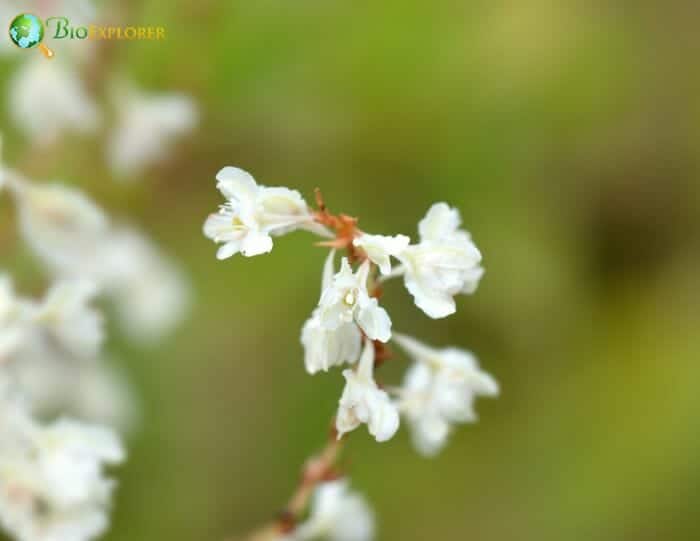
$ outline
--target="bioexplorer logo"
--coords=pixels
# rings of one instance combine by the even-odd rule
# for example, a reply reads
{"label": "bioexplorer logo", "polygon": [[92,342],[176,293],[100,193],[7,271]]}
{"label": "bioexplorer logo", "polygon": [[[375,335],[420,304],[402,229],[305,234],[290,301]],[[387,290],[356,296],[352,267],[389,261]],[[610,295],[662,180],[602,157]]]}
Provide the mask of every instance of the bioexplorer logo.
{"label": "bioexplorer logo", "polygon": [[28,49],[38,47],[47,58],[52,58],[54,54],[52,50],[42,43],[45,33],[44,27],[42,21],[34,15],[25,13],[17,16],[10,22],[9,31],[10,38],[14,44],[23,49]]}
{"label": "bioexplorer logo", "polygon": [[46,58],[53,58],[54,52],[43,41],[46,36],[56,40],[86,40],[162,40],[166,38],[165,28],[161,26],[106,26],[91,24],[84,26],[73,26],[67,17],[48,17],[45,22],[33,14],[25,13],[16,16],[11,22],[9,28],[9,37],[16,46],[23,49],[39,48]]}

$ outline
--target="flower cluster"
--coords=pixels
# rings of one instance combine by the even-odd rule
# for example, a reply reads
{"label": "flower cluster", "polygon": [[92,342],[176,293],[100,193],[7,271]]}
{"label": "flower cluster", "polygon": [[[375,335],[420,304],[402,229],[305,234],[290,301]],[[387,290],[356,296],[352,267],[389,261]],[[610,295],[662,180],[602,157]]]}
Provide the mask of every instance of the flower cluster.
{"label": "flower cluster", "polygon": [[4,380],[0,379],[0,526],[18,540],[35,541],[71,540],[75,541],[91,539],[103,532],[107,525],[106,511],[114,483],[105,477],[104,466],[120,463],[125,458],[122,446],[114,431],[101,427],[67,419],[59,419],[50,423],[39,423],[29,413],[26,405]]}
{"label": "flower cluster", "polygon": [[[454,425],[476,421],[474,402],[477,396],[496,396],[499,387],[494,378],[480,369],[476,358],[469,352],[453,347],[435,348],[393,330],[390,315],[379,303],[383,281],[402,276],[406,288],[419,309],[432,319],[444,318],[456,312],[455,295],[474,293],[483,274],[481,255],[468,232],[462,229],[459,212],[445,203],[433,204],[418,225],[418,241],[413,244],[407,235],[386,236],[360,231],[354,218],[329,213],[317,191],[318,210],[311,210],[299,193],[284,187],[259,186],[250,175],[241,169],[226,167],[217,174],[217,186],[226,200],[218,213],[210,215],[204,225],[204,234],[221,245],[216,256],[222,260],[240,252],[246,257],[266,253],[273,248],[272,237],[298,229],[305,229],[331,239],[318,243],[331,249],[323,267],[320,299],[301,331],[305,368],[309,374],[323,373],[336,366],[349,365],[343,372],[345,383],[335,418],[335,428],[338,440],[364,423],[378,443],[391,439],[398,430],[402,416],[408,423],[416,450],[430,457],[442,449]],[[370,522],[355,499],[347,506],[356,510],[336,514],[330,511],[343,507],[345,484],[317,488],[310,522],[297,527],[291,539],[308,539],[306,532],[320,532],[335,540],[372,538]],[[384,388],[375,380],[375,368],[390,354],[386,343],[394,341],[413,360],[401,386]],[[347,254],[336,268],[336,252],[345,248]]]}
{"label": "flower cluster", "polygon": [[28,246],[54,276],[70,278],[87,278],[113,299],[125,330],[135,339],[150,339],[159,337],[180,320],[187,306],[188,298],[184,280],[175,265],[157,249],[155,245],[130,227],[111,223],[106,214],[80,191],[57,183],[33,183],[12,171],[5,170],[5,177],[7,185],[17,204],[20,232]]}
{"label": "flower cluster", "polygon": [[8,273],[0,269],[0,528],[18,541],[88,541],[106,531],[113,483],[104,468],[123,462],[125,454],[117,429],[127,431],[135,422],[136,410],[129,386],[112,361],[103,355],[104,317],[95,304],[100,295],[112,299],[125,331],[136,339],[151,339],[171,329],[183,315],[188,293],[179,271],[147,239],[131,228],[110,222],[106,214],[80,191],[59,184],[37,183],[0,164],[0,195],[9,195],[15,203],[21,237],[53,281],[41,299],[19,296]]}
{"label": "flower cluster", "polygon": [[[22,241],[48,280],[44,295],[37,299],[17,294],[7,268],[0,268],[0,536],[23,541],[91,541],[107,529],[114,483],[106,468],[123,462],[125,455],[120,435],[132,429],[138,412],[132,392],[116,361],[103,352],[104,333],[103,318],[96,302],[109,300],[125,334],[137,342],[157,340],[175,327],[185,315],[189,299],[188,283],[176,265],[150,240],[130,226],[112,220],[80,190],[62,184],[32,181],[0,163],[0,196],[8,196],[14,204]],[[65,136],[99,136],[106,170],[119,180],[133,179],[170,156],[178,139],[195,129],[199,114],[191,97],[176,92],[146,92],[111,69],[106,43],[67,39],[50,45],[57,48],[51,60],[31,54],[8,73],[6,100],[9,118],[29,145],[21,163],[35,161],[45,163],[61,149]],[[101,8],[91,0],[3,0],[0,4],[0,21],[5,29],[18,13],[28,12],[44,19],[58,14],[83,27],[99,21]],[[118,6],[108,14],[113,21],[129,17],[126,6]],[[15,53],[19,49],[7,39],[0,42],[0,55]]]}
{"label": "flower cluster", "polygon": [[[97,290],[90,281],[57,281],[41,301],[21,298],[15,294],[9,277],[3,274],[0,278],[0,526],[21,541],[78,541],[91,539],[105,530],[107,523],[106,513],[113,483],[104,476],[103,465],[121,463],[125,454],[114,430],[99,425],[63,417],[48,424],[39,420],[53,412],[71,412],[84,419],[119,423],[119,418],[99,419],[108,410],[122,418],[129,410],[99,355],[104,336],[101,314],[90,304]],[[80,387],[84,371],[92,377],[101,379],[105,407],[93,413],[81,399]]]}

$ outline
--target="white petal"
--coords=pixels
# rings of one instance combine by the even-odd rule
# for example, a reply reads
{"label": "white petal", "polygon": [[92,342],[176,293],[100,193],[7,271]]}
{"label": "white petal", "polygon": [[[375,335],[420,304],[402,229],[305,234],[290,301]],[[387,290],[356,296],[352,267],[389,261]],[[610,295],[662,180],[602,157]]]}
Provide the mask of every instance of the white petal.
{"label": "white petal", "polygon": [[370,415],[368,426],[370,434],[374,436],[377,442],[382,442],[387,441],[393,437],[397,431],[400,423],[398,411],[396,407],[391,401],[386,392],[378,389],[371,397],[371,402],[369,403]]}
{"label": "white petal", "polygon": [[407,272],[404,276],[404,282],[407,289],[414,299],[415,304],[427,315],[434,319],[444,318],[456,312],[456,303],[450,294],[439,290],[432,290],[425,287],[411,272]]}
{"label": "white petal", "polygon": [[397,343],[413,358],[420,361],[428,361],[433,358],[439,356],[439,351],[410,336],[394,332],[392,336],[392,340]]}
{"label": "white petal", "polygon": [[444,240],[455,234],[461,223],[461,219],[458,210],[450,207],[447,203],[441,202],[432,205],[424,217],[419,223],[419,232],[421,241],[431,240],[432,241]]}
{"label": "white petal", "polygon": [[272,250],[273,242],[269,234],[251,230],[246,234],[241,243],[241,252],[244,256],[249,257],[265,253],[269,253]]}
{"label": "white petal", "polygon": [[263,205],[265,212],[275,215],[293,215],[306,213],[307,209],[306,203],[299,192],[285,187],[261,187],[259,195],[261,205]]}
{"label": "white petal", "polygon": [[382,342],[387,342],[391,337],[391,329],[392,323],[390,318],[385,309],[379,306],[376,298],[367,298],[362,304],[357,312],[356,320],[369,339],[378,340]]}
{"label": "white petal", "polygon": [[222,260],[226,259],[234,255],[240,251],[241,241],[229,241],[223,245],[219,248],[216,255],[217,259]]}
{"label": "white petal", "polygon": [[370,260],[377,265],[383,275],[387,275],[391,273],[391,264],[390,257],[399,255],[409,244],[410,238],[404,235],[389,236],[364,234],[354,239],[353,243],[355,246],[363,248]]}
{"label": "white petal", "polygon": [[483,267],[478,266],[465,272],[463,276],[464,280],[464,285],[461,292],[465,294],[473,294],[476,290],[485,271]]}
{"label": "white petal", "polygon": [[432,457],[439,453],[445,445],[450,432],[450,426],[448,422],[438,415],[426,415],[414,419],[411,424],[412,441],[417,451],[421,454],[428,457]]}
{"label": "white petal", "polygon": [[253,177],[247,172],[239,168],[230,166],[226,166],[217,173],[216,178],[218,182],[217,187],[227,199],[232,199],[243,202],[252,202],[256,197],[258,190],[258,186]]}
{"label": "white petal", "polygon": [[334,270],[334,263],[335,251],[333,248],[329,253],[324,263],[322,277],[322,287],[321,291],[322,293],[332,285],[333,277],[335,273]]}
{"label": "white petal", "polygon": [[217,242],[219,242],[225,239],[227,235],[230,235],[232,228],[232,218],[230,214],[215,213],[208,216],[203,226],[203,232],[205,236]]}
{"label": "white petal", "polygon": [[345,362],[352,363],[356,362],[360,354],[362,339],[359,329],[354,323],[347,323],[334,330],[328,330],[322,326],[319,316],[315,313],[305,324],[302,330],[301,341],[304,347],[304,361],[308,373],[313,374],[319,371],[327,371],[330,367],[342,364]]}

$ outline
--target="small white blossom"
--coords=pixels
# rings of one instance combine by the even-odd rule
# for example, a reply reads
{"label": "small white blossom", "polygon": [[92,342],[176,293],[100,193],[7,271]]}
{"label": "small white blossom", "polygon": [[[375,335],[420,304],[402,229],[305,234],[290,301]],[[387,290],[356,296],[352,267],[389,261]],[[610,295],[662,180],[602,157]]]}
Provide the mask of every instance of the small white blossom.
{"label": "small white blossom", "polygon": [[363,497],[357,493],[349,490],[347,481],[343,480],[324,482],[316,488],[312,498],[310,515],[308,519],[297,527],[291,535],[284,539],[290,541],[310,541],[318,539],[326,539],[330,541],[371,541],[374,537],[375,530],[373,513]]}
{"label": "small white blossom", "polygon": [[446,203],[436,203],[430,209],[419,225],[420,243],[409,246],[396,256],[403,263],[405,285],[414,298],[416,305],[432,318],[442,318],[454,313],[456,309],[454,295],[461,293],[471,293],[475,290],[482,275],[481,255],[466,231],[459,229],[461,221],[458,211],[449,207]]}
{"label": "small white blossom", "polygon": [[353,323],[344,323],[335,329],[329,330],[322,325],[318,309],[317,308],[303,326],[301,339],[305,352],[304,360],[306,369],[309,374],[314,374],[320,371],[327,371],[330,367],[340,365],[346,362],[353,364],[360,356],[362,337],[359,328]]}
{"label": "small white blossom", "polygon": [[53,144],[64,132],[83,133],[93,133],[100,124],[100,112],[92,98],[88,94],[79,76],[78,70],[59,57],[48,61],[38,53],[23,62],[13,75],[9,83],[9,111],[18,129],[36,144],[43,145]]}
{"label": "small white blossom", "polygon": [[218,213],[210,215],[205,222],[203,230],[205,235],[218,243],[223,243],[217,253],[217,259],[225,259],[239,252],[248,257],[270,252],[273,246],[272,236],[278,236],[298,228],[304,228],[319,232],[305,201],[297,191],[282,187],[269,187],[258,185],[250,174],[238,168],[225,166],[217,175],[217,187],[227,200]]}
{"label": "small white blossom", "polygon": [[49,291],[42,305],[37,308],[36,320],[54,341],[69,353],[76,356],[93,357],[97,354],[104,339],[103,320],[101,314],[88,305],[96,295],[98,290],[93,282],[85,280],[62,280],[53,285]]}
{"label": "small white blossom", "polygon": [[137,174],[150,165],[163,159],[170,151],[175,140],[191,131],[197,123],[197,110],[191,97],[179,94],[145,94],[130,86],[126,85],[113,94],[117,111],[117,124],[109,139],[107,147],[107,156],[108,162],[118,177],[129,177]]}
{"label": "small white blossom", "polygon": [[410,337],[395,333],[393,338],[415,361],[406,374],[400,396],[399,408],[406,417],[411,428],[414,445],[424,455],[431,456],[440,451],[446,442],[453,423],[464,423],[477,421],[477,417],[473,406],[477,396],[496,396],[499,391],[498,384],[493,377],[479,368],[476,358],[469,352],[455,348],[434,349]]}
{"label": "small white blossom", "polygon": [[113,482],[104,477],[103,465],[120,463],[124,458],[124,451],[117,437],[111,430],[63,419],[46,426],[37,423],[30,417],[18,396],[10,392],[6,382],[0,382],[0,526],[19,541],[87,541],[101,534],[106,528],[108,521],[106,513],[109,503]]}
{"label": "small white blossom", "polygon": [[410,243],[410,238],[404,235],[389,236],[379,235],[363,234],[353,240],[354,246],[362,248],[366,253],[370,260],[377,265],[383,275],[387,275],[391,273],[391,256],[395,257],[402,253]]}
{"label": "small white blossom", "polygon": [[62,356],[46,348],[42,350],[33,348],[17,356],[3,368],[26,397],[33,414],[41,416],[52,416],[58,411],[78,418],[116,428],[123,432],[130,430],[138,421],[138,405],[128,382],[122,373],[115,368],[114,363],[100,357],[92,359],[76,359]]}
{"label": "small white blossom", "polygon": [[190,292],[187,281],[176,264],[145,236],[130,228],[120,227],[112,229],[100,251],[101,262],[97,273],[116,306],[120,324],[132,339],[144,342],[158,339],[171,330],[185,317],[190,301]]}
{"label": "small white blossom", "polygon": [[97,423],[117,429],[121,433],[128,433],[138,426],[140,419],[140,405],[127,377],[120,367],[120,363],[107,359],[98,359],[93,362],[75,363],[73,369],[67,371],[66,383],[62,390],[63,401],[51,408],[54,412],[58,407],[74,416],[93,423]]}
{"label": "small white blossom", "polygon": [[[319,371],[328,371],[329,368],[346,362],[353,363],[359,358],[362,347],[362,336],[358,327],[353,321],[344,323],[334,329],[328,329],[322,324],[320,308],[316,308],[309,319],[305,323],[302,329],[301,342],[304,348],[304,361],[307,372],[313,374]],[[331,251],[324,265],[322,284],[322,292],[331,287],[333,279],[333,261],[335,252]]]}
{"label": "small white blossom", "polygon": [[391,338],[391,321],[386,311],[378,305],[377,299],[369,296],[367,288],[367,283],[370,267],[369,260],[361,264],[356,273],[352,271],[346,257],[341,260],[341,269],[333,278],[330,285],[324,289],[320,299],[318,316],[321,326],[330,331],[335,331],[347,324],[355,322],[370,339],[386,342]]}
{"label": "small white blossom", "polygon": [[15,180],[11,185],[16,198],[19,214],[20,230],[25,241],[29,246],[50,268],[54,273],[65,276],[87,276],[94,278],[95,268],[100,265],[100,258],[96,254],[109,232],[109,224],[104,212],[81,192],[58,183],[38,184]]}
{"label": "small white blossom", "polygon": [[372,342],[367,340],[356,370],[348,369],[343,371],[346,383],[339,405],[336,421],[336,428],[341,438],[343,434],[353,430],[363,423],[367,423],[369,432],[379,442],[390,440],[399,428],[399,415],[396,407],[391,401],[387,393],[379,389],[373,377],[374,359],[374,346]]}

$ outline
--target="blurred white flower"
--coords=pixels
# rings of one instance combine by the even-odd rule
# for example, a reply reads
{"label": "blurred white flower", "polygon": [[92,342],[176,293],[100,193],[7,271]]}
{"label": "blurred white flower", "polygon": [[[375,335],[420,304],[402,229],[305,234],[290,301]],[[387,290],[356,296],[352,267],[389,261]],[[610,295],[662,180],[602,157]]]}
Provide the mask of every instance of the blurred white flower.
{"label": "blurred white flower", "polygon": [[68,370],[61,403],[51,408],[55,411],[59,408],[82,420],[111,427],[122,433],[128,433],[137,428],[140,420],[139,402],[124,372],[118,368],[119,363],[101,358],[89,363],[85,362],[75,363],[72,373]]}
{"label": "blurred white flower", "polygon": [[415,361],[406,374],[400,393],[399,408],[406,417],[411,428],[413,442],[418,451],[427,456],[432,456],[439,452],[446,443],[452,424],[473,422],[478,419],[474,409],[474,402],[477,396],[497,396],[499,392],[499,385],[492,376],[481,370],[475,357],[469,352],[455,348],[434,349],[410,337],[395,332],[393,338]]}
{"label": "blurred white flower", "polygon": [[399,415],[396,407],[391,401],[387,393],[379,389],[373,377],[374,361],[374,346],[372,342],[367,340],[356,370],[348,369],[343,371],[346,383],[339,405],[336,421],[336,427],[339,439],[344,434],[353,430],[363,423],[367,423],[369,432],[379,442],[387,441],[395,434],[399,426]]}
{"label": "blurred white flower", "polygon": [[45,347],[43,348],[28,348],[18,353],[3,367],[6,373],[26,398],[32,413],[47,418],[61,412],[76,418],[109,426],[125,433],[135,428],[138,422],[138,403],[124,374],[115,368],[115,363],[101,357],[77,359],[66,356]]}
{"label": "blurred white flower", "polygon": [[128,228],[120,228],[112,231],[100,253],[102,264],[101,274],[107,290],[115,304],[122,328],[134,339],[141,341],[150,341],[158,339],[171,330],[183,319],[189,306],[190,292],[187,282],[178,267],[152,242],[140,233]]}
{"label": "blurred white flower", "polygon": [[[321,322],[320,308],[317,307],[302,328],[301,341],[304,348],[304,359],[307,372],[313,374],[319,371],[328,371],[329,368],[346,362],[353,363],[359,358],[362,346],[362,339],[360,330],[354,322],[343,323],[335,329],[327,329]],[[335,253],[333,249],[325,261],[322,278],[322,293],[332,285],[333,277],[333,264]]]}
{"label": "blurred white flower", "polygon": [[134,400],[124,377],[103,361],[99,355],[103,339],[102,316],[90,303],[97,291],[91,282],[66,280],[59,281],[52,286],[42,302],[19,297],[14,293],[9,276],[0,275],[0,367],[3,373],[25,396],[32,413],[53,416],[59,411],[68,412],[82,419],[99,422],[128,430],[135,420]]}
{"label": "blurred white flower", "polygon": [[459,229],[461,221],[458,211],[450,207],[445,203],[436,203],[430,209],[419,225],[420,243],[409,246],[397,255],[403,266],[405,285],[414,298],[416,305],[432,318],[442,318],[454,313],[456,309],[454,295],[461,293],[472,293],[476,288],[484,270],[480,265],[481,255],[466,231]]}
{"label": "blurred white flower", "polygon": [[272,236],[278,236],[299,228],[319,232],[320,228],[314,221],[305,201],[297,191],[282,187],[269,187],[258,185],[251,175],[241,169],[229,166],[220,170],[217,175],[217,187],[227,200],[217,213],[210,215],[205,222],[203,230],[205,235],[217,243],[223,243],[217,253],[217,259],[225,259],[239,252],[248,257],[270,252],[273,246]]}
{"label": "blurred white flower", "polygon": [[176,139],[192,130],[197,122],[197,110],[193,100],[188,96],[177,94],[151,94],[143,93],[129,85],[123,85],[114,94],[117,119],[117,124],[110,136],[107,147],[107,159],[117,178],[126,178],[139,174],[142,170],[166,157]]}
{"label": "blurred white flower", "polygon": [[353,272],[346,257],[341,260],[341,270],[333,277],[329,286],[325,288],[320,298],[318,316],[321,326],[328,331],[337,331],[345,325],[354,322],[361,328],[368,338],[386,343],[391,338],[391,321],[386,311],[378,305],[377,299],[369,296],[367,288],[367,283],[370,267],[368,260],[361,264],[357,272]]}
{"label": "blurred white flower", "polygon": [[85,280],[63,280],[54,284],[49,291],[42,305],[37,307],[35,318],[43,331],[56,343],[69,354],[80,357],[93,357],[97,355],[104,339],[103,320],[102,315],[88,304],[96,297],[98,291],[96,286],[93,282]]}
{"label": "blurred white flower", "polygon": [[304,347],[304,358],[306,370],[310,374],[314,374],[320,371],[327,371],[330,367],[340,365],[346,362],[351,363],[356,362],[360,355],[362,338],[360,330],[353,322],[341,324],[337,329],[329,330],[322,325],[318,307],[303,326],[301,340]]}
{"label": "blurred white flower", "polygon": [[96,255],[109,232],[109,223],[103,211],[78,190],[56,183],[37,184],[15,180],[11,185],[16,196],[21,232],[26,243],[51,269],[54,274],[65,276],[87,276],[95,280],[96,270],[102,263]]}
{"label": "blurred white flower", "polygon": [[106,515],[113,483],[104,476],[103,467],[110,464],[117,464],[124,460],[124,451],[116,435],[110,430],[65,419],[61,419],[45,426],[36,423],[29,415],[20,399],[4,384],[0,390],[0,524],[5,531],[20,541],[86,541],[93,539],[105,530],[108,522]]}
{"label": "blurred white flower", "polygon": [[353,240],[354,246],[362,248],[366,253],[370,260],[377,265],[383,275],[387,275],[391,273],[391,256],[397,257],[410,244],[410,238],[404,235],[389,236],[379,235],[363,234]]}
{"label": "blurred white flower", "polygon": [[76,68],[59,58],[55,58],[49,61],[37,54],[23,62],[9,80],[9,93],[8,106],[9,112],[18,130],[23,133],[34,143],[41,146],[51,144],[61,135],[66,132],[79,133],[92,133],[100,126],[100,112],[92,98],[87,92]]}
{"label": "blurred white flower", "polygon": [[362,496],[349,490],[347,481],[341,479],[320,484],[315,490],[312,498],[310,516],[305,522],[299,525],[289,537],[285,538],[290,541],[309,541],[319,539],[326,539],[330,541],[371,541],[374,537],[374,515]]}
{"label": "blurred white flower", "polygon": [[93,283],[82,280],[60,280],[51,287],[43,300],[39,302],[19,297],[14,293],[10,278],[3,274],[0,278],[0,345],[0,350],[5,360],[30,355],[49,357],[57,354],[78,358],[94,358],[98,353],[104,338],[102,315],[90,304],[97,292]]}
{"label": "blurred white flower", "polygon": [[79,191],[59,184],[35,184],[14,179],[11,185],[18,204],[21,231],[26,242],[57,277],[84,278],[92,281],[115,302],[122,325],[133,338],[147,340],[159,338],[181,320],[188,306],[189,292],[185,281],[177,267],[149,240],[132,229],[112,226],[102,211]]}

